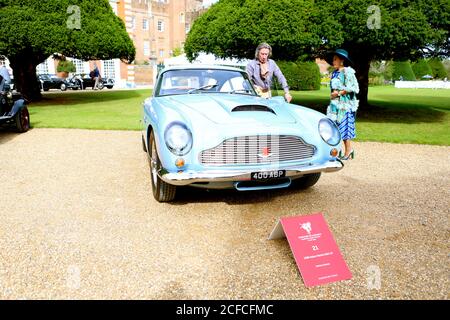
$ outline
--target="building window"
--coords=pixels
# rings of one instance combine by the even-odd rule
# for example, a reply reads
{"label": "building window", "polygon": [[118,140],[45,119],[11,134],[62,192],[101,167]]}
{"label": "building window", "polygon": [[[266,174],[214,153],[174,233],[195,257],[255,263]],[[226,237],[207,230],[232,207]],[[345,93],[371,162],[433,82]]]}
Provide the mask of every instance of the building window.
{"label": "building window", "polygon": [[42,63],[37,66],[37,73],[40,74],[48,74],[49,72],[48,63],[47,59],[46,61]]}
{"label": "building window", "polygon": [[149,56],[150,54],[150,42],[148,41],[144,41],[143,44],[143,48],[144,54],[145,56]]}
{"label": "building window", "polygon": [[115,64],[113,60],[107,60],[103,61],[103,70],[102,70],[105,77],[113,78],[114,80],[115,76]]}
{"label": "building window", "polygon": [[134,30],[135,28],[135,17],[131,17],[130,24],[130,29]]}
{"label": "building window", "polygon": [[159,54],[162,59],[164,56],[164,50],[159,50]]}
{"label": "building window", "polygon": [[185,15],[182,11],[182,13],[180,13],[179,20],[180,23],[185,23]]}
{"label": "building window", "polygon": [[143,21],[143,30],[146,31],[149,29],[149,25],[148,20],[144,18]]}
{"label": "building window", "polygon": [[157,26],[157,30],[160,32],[164,32],[164,21],[160,20],[158,20]]}
{"label": "building window", "polygon": [[186,24],[185,29],[186,34],[189,33],[190,29],[190,24]]}
{"label": "building window", "polygon": [[72,61],[74,64],[76,68],[76,74],[85,74],[85,62],[79,59],[73,59]]}

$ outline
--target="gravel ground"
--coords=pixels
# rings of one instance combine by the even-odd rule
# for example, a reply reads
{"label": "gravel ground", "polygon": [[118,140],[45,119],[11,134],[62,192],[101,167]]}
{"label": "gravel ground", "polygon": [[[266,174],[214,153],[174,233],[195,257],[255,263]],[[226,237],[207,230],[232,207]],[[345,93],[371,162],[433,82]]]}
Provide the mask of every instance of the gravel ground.
{"label": "gravel ground", "polygon": [[[343,171],[323,175],[317,185],[307,191],[283,190],[245,193],[183,189],[175,203],[160,204],[153,200],[146,156],[141,150],[140,132],[71,130],[59,129],[35,129],[20,135],[0,131],[0,299],[11,299],[306,299],[449,299],[450,147],[371,143],[355,143],[356,159],[349,162]],[[322,211],[353,274],[353,279],[308,289],[304,285],[286,240],[267,241],[267,237],[280,216],[303,215]],[[367,281],[372,269],[380,268],[381,284],[379,288],[370,288]]]}

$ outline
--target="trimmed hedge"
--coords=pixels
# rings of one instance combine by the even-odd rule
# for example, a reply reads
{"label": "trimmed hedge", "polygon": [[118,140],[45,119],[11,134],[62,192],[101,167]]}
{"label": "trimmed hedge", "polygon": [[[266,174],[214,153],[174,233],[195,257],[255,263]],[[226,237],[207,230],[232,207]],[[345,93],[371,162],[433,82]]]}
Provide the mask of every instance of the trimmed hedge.
{"label": "trimmed hedge", "polygon": [[280,61],[276,63],[280,68],[288,83],[290,90],[320,90],[320,83],[321,79],[320,70],[318,66],[315,62],[296,62]]}
{"label": "trimmed hedge", "polygon": [[415,81],[416,79],[415,75],[412,69],[411,65],[409,61],[394,61],[393,68],[393,80],[399,80],[401,76],[405,81]]}
{"label": "trimmed hedge", "polygon": [[412,64],[412,68],[417,80],[423,80],[422,77],[426,75],[433,75],[432,69],[430,67],[428,63],[425,59],[422,59]]}
{"label": "trimmed hedge", "polygon": [[320,84],[321,80],[320,69],[318,65],[314,62],[296,62],[300,72],[299,90],[320,90]]}
{"label": "trimmed hedge", "polygon": [[438,58],[433,58],[428,61],[429,68],[430,66],[432,73],[432,74],[435,79],[443,79],[447,77],[448,77],[447,71],[444,66],[441,60],[437,59]]}

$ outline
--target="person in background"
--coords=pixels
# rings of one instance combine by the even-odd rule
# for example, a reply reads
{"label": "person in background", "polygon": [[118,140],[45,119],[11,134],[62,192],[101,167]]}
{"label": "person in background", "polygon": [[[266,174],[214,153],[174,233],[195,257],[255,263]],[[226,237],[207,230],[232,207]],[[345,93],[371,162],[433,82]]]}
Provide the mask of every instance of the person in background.
{"label": "person in background", "polygon": [[0,68],[0,92],[4,91],[6,85],[9,85],[11,82],[11,78],[7,69],[5,65],[2,65]]}
{"label": "person in background", "polygon": [[99,82],[101,79],[100,73],[98,68],[96,64],[94,65],[94,69],[91,73],[93,80],[95,80],[95,83],[93,88],[94,90],[98,90],[99,88]]}
{"label": "person in background", "polygon": [[355,122],[359,102],[356,96],[359,92],[359,86],[356,78],[355,71],[350,65],[352,64],[347,51],[343,49],[339,49],[329,54],[326,61],[333,66],[334,70],[332,74],[330,83],[331,93],[331,100],[327,110],[327,116],[336,123],[339,128],[344,145],[345,154],[339,158],[343,160],[354,159],[354,151],[351,145],[351,140],[356,137]]}
{"label": "person in background", "polygon": [[255,55],[255,59],[249,62],[246,67],[246,71],[250,79],[255,86],[256,90],[261,97],[268,98],[272,97],[270,89],[273,81],[273,76],[275,76],[283,88],[285,100],[290,104],[292,97],[289,92],[289,88],[286,79],[277,65],[274,60],[270,59],[272,53],[272,49],[270,45],[266,43],[262,43],[256,48]]}

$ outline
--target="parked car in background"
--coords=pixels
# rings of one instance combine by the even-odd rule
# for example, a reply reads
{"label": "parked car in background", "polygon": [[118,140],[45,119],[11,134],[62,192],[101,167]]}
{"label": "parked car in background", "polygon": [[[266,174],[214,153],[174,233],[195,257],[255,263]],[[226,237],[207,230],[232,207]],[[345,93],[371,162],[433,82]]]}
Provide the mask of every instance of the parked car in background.
{"label": "parked car in background", "polygon": [[334,122],[321,113],[305,107],[287,103],[282,96],[265,99],[258,96],[245,71],[235,68],[216,66],[191,65],[168,68],[160,72],[152,96],[144,101],[142,119],[142,144],[149,161],[151,184],[154,198],[161,202],[174,200],[178,186],[188,186],[212,189],[235,189],[240,191],[285,188],[293,184],[305,189],[313,185],[319,180],[322,172],[333,172],[343,168],[343,164],[338,157],[341,140],[340,132]]}
{"label": "parked car in background", "polygon": [[25,101],[20,93],[16,92],[13,92],[10,86],[6,84],[6,87],[0,93],[0,128],[12,128],[19,132],[25,132],[29,130],[30,126],[30,118],[28,110]]}
{"label": "parked car in background", "polygon": [[[83,90],[89,88],[93,89],[95,84],[95,80],[85,74],[77,74],[67,79],[68,84],[70,89],[76,90],[80,89]],[[99,82],[98,88],[101,90],[106,87],[106,88],[111,89],[113,88],[115,83],[114,79],[108,78],[101,78]]]}
{"label": "parked car in background", "polygon": [[37,76],[40,88],[44,91],[48,91],[51,89],[58,89],[62,91],[68,90],[67,89],[67,82],[65,79],[57,77],[56,75],[46,74],[40,74]]}

